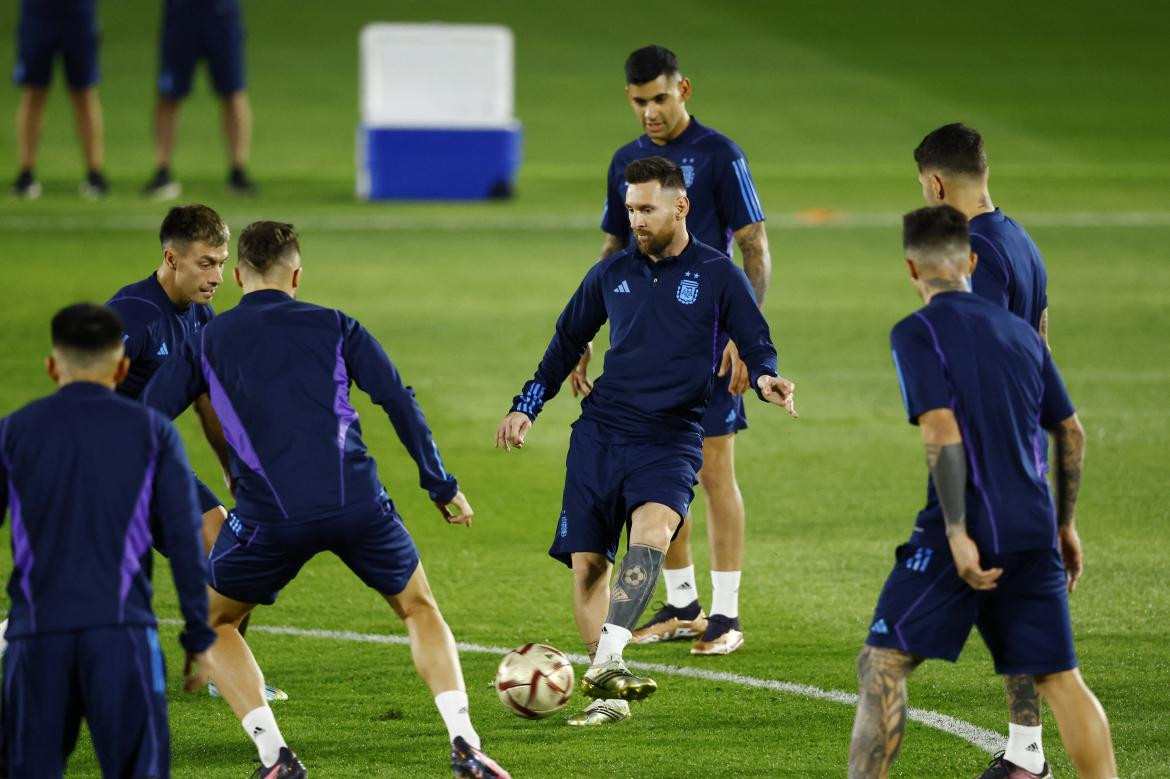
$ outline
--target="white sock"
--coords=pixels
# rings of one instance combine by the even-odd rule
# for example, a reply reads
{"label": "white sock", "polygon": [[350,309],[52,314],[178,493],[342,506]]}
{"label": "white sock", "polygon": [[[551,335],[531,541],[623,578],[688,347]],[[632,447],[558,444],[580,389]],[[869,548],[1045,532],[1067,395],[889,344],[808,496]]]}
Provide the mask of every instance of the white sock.
{"label": "white sock", "polygon": [[605,623],[602,627],[599,643],[595,658],[594,665],[599,665],[615,657],[620,660],[625,647],[631,639],[631,631],[620,626],[610,623]]}
{"label": "white sock", "polygon": [[287,746],[281,734],[270,708],[265,705],[248,712],[242,719],[241,723],[244,729],[256,744],[261,762],[265,766],[271,766],[277,761],[281,747]]}
{"label": "white sock", "polygon": [[711,576],[713,588],[711,615],[717,614],[732,618],[738,618],[738,598],[741,575],[741,571],[717,571],[711,570]]}
{"label": "white sock", "polygon": [[668,605],[677,608],[682,608],[687,606],[697,599],[697,588],[695,578],[695,570],[693,564],[684,568],[676,569],[662,569],[667,595]]}
{"label": "white sock", "polygon": [[5,653],[8,643],[6,639],[6,633],[9,621],[6,617],[0,624],[0,657]]}
{"label": "white sock", "polygon": [[466,692],[458,690],[451,690],[438,694],[434,700],[448,731],[450,742],[454,741],[456,737],[463,737],[472,747],[479,748],[481,744],[480,738],[472,725],[469,714],[469,704]]}
{"label": "white sock", "polygon": [[1005,759],[1030,772],[1038,774],[1042,770],[1045,760],[1041,738],[1042,726],[1023,726],[1009,723],[1009,738],[1005,753]]}

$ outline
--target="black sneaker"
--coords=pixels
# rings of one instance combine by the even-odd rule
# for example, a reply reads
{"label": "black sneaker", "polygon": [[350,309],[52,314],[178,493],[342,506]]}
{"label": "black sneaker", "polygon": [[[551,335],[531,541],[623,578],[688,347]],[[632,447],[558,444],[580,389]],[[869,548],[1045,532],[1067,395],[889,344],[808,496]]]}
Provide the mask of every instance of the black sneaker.
{"label": "black sneaker", "polygon": [[255,195],[258,190],[256,184],[250,179],[243,167],[235,167],[230,172],[227,183],[227,189],[229,193],[240,195]]}
{"label": "black sneaker", "polygon": [[10,187],[10,191],[13,196],[17,198],[32,200],[39,198],[42,192],[41,184],[37,181],[31,169],[26,169],[21,171]]}
{"label": "black sneaker", "polygon": [[1046,761],[1039,773],[1033,773],[1007,760],[1004,752],[1001,751],[994,756],[987,769],[980,775],[979,779],[1053,779],[1053,775]]}
{"label": "black sneaker", "polygon": [[262,765],[251,775],[251,779],[305,779],[307,772],[305,767],[288,747],[282,747],[279,753],[277,761],[271,766]]}
{"label": "black sneaker", "polygon": [[109,193],[110,189],[107,181],[101,171],[94,170],[89,172],[86,178],[79,187],[79,194],[84,198],[88,200],[96,200],[106,197]]}
{"label": "black sneaker", "polygon": [[453,742],[450,757],[453,776],[462,779],[511,779],[510,774],[489,757],[480,749],[473,747],[461,736],[457,736]]}
{"label": "black sneaker", "polygon": [[658,610],[650,620],[632,632],[630,644],[642,644],[694,638],[702,634],[709,624],[707,618],[697,599],[686,606],[681,608],[662,603],[657,604]]}
{"label": "black sneaker", "polygon": [[143,194],[153,200],[160,201],[176,199],[182,194],[182,185],[172,178],[169,167],[159,167],[153,177],[144,187]]}
{"label": "black sneaker", "polygon": [[735,652],[743,646],[744,638],[738,618],[732,618],[718,614],[713,614],[708,620],[706,629],[702,636],[692,647],[691,655],[725,655]]}

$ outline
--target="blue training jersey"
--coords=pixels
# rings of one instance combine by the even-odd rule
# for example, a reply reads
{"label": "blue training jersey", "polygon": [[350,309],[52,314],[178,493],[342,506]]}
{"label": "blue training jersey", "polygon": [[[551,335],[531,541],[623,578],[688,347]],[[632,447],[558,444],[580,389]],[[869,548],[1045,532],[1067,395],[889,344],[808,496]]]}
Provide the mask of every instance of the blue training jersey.
{"label": "blue training jersey", "polygon": [[601,226],[605,232],[632,241],[625,199],[627,184],[624,178],[625,167],[632,161],[652,156],[663,156],[678,164],[682,170],[691,207],[687,218],[689,230],[698,240],[731,256],[733,232],[745,226],[766,220],[744,153],[732,140],[712,129],[702,125],[692,115],[689,125],[679,137],[660,147],[645,134],[620,148],[613,156],[607,175],[607,193]]}
{"label": "blue training jersey", "polygon": [[360,324],[340,311],[300,302],[279,290],[263,290],[245,294],[237,307],[217,317],[158,371],[142,396],[144,401],[174,418],[198,396],[208,392],[230,447],[230,472],[237,481],[236,509],[250,521],[273,523],[322,519],[374,504],[384,492],[375,464],[362,439],[359,418],[348,397],[353,382],[386,411],[401,441],[418,465],[420,483],[433,500],[450,501],[459,489],[455,477],[446,472],[421,408],[378,342]]}
{"label": "blue training jersey", "polygon": [[[961,291],[935,294],[929,304],[899,322],[890,333],[893,358],[911,424],[928,410],[952,408],[960,428],[968,460],[966,511],[968,531],[984,554],[1055,548],[1057,531],[1055,509],[1046,477],[1047,434],[1075,412],[1060,375],[1039,335],[1024,320],[979,296]],[[927,505],[919,514],[910,542],[923,546],[946,546],[944,519],[932,481],[928,481]]]}
{"label": "blue training jersey", "polygon": [[1047,278],[1045,265],[1035,244],[1021,225],[997,210],[979,215],[969,221],[972,250],[979,258],[972,280],[972,288],[975,293],[994,302],[1026,320],[1035,330],[1039,330],[1041,314],[1048,306],[1046,290]]}
{"label": "blue training jersey", "polygon": [[605,356],[605,369],[583,401],[581,420],[591,420],[610,433],[636,440],[676,437],[681,434],[702,435],[700,420],[707,405],[721,354],[717,341],[721,332],[729,332],[748,368],[753,389],[760,375],[776,375],[777,355],[766,323],[743,271],[720,252],[692,237],[682,254],[655,262],[632,246],[594,264],[557,321],[555,333],[534,376],[515,398],[511,409],[535,418],[556,393],[604,322],[610,321],[610,347]]}
{"label": "blue training jersey", "polygon": [[138,398],[154,373],[172,355],[176,353],[186,339],[195,334],[215,316],[211,305],[193,304],[183,309],[177,308],[167,295],[153,272],[148,278],[122,288],[107,303],[123,320],[126,355],[132,362],[126,379],[116,388],[119,393],[132,398]]}
{"label": "blue training jersey", "polygon": [[164,417],[95,383],[77,382],[64,385],[57,393],[29,404],[0,421],[0,512],[6,501],[12,526],[13,570],[7,586],[12,605],[7,635],[10,639],[116,625],[152,626],[151,541],[165,542],[186,628],[179,639],[188,652],[202,652],[214,642],[214,633],[207,623],[206,565],[201,538],[201,519],[188,463],[177,432]]}

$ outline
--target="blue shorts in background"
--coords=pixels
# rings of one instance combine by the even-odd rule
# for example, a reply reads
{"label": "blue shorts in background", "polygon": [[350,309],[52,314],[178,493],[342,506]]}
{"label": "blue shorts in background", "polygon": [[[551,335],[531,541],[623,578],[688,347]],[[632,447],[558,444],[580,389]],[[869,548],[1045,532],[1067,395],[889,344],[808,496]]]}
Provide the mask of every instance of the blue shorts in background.
{"label": "blue shorts in background", "polygon": [[87,722],[103,777],[170,777],[170,753],[164,660],[154,627],[119,626],[12,639],[3,658],[3,761],[8,773],[0,772],[11,779],[40,779],[63,776],[67,758],[76,744],[83,716]]}
{"label": "blue shorts in background", "polygon": [[611,562],[615,559],[622,533],[628,525],[632,512],[641,504],[652,502],[667,505],[685,519],[694,496],[696,475],[702,464],[701,438],[695,434],[673,442],[640,443],[618,442],[590,423],[578,420],[572,432],[566,463],[566,477],[561,513],[549,555],[571,566],[571,553],[590,552],[605,555]]}
{"label": "blue shorts in background", "polygon": [[701,421],[704,437],[711,437],[732,434],[748,428],[743,397],[731,394],[729,390],[731,375],[730,371],[723,378],[715,377],[709,403]]}
{"label": "blue shorts in background", "polygon": [[261,523],[239,516],[233,509],[224,523],[209,558],[210,583],[213,589],[227,597],[243,603],[272,605],[279,593],[311,558],[322,552],[333,552],[368,586],[384,595],[397,595],[403,591],[419,563],[419,556],[411,536],[387,497],[365,510],[354,511],[328,518],[296,523],[281,522]]}
{"label": "blue shorts in background", "polygon": [[17,57],[13,72],[13,81],[20,86],[35,87],[47,87],[51,84],[53,59],[59,54],[63,60],[66,82],[70,89],[80,90],[95,86],[99,80],[99,62],[100,26],[94,0],[66,3],[32,3],[27,0],[23,4],[18,27]]}
{"label": "blue shorts in background", "polygon": [[977,627],[991,654],[998,674],[1036,675],[1071,670],[1077,666],[1071,627],[1064,569],[1058,550],[1053,549],[986,555],[980,560],[984,568],[1003,567],[995,590],[976,592],[957,575],[949,548],[917,547],[906,543],[896,550],[896,562],[880,595],[866,643],[873,647],[897,649],[918,657],[957,660],[973,625]]}
{"label": "blue shorts in background", "polygon": [[245,32],[239,5],[235,0],[217,0],[213,2],[192,2],[188,0],[168,0],[165,5],[162,32],[160,38],[160,66],[158,88],[160,96],[173,100],[180,100],[190,93],[195,67],[201,58],[207,61],[212,85],[218,95],[226,97],[245,88],[244,53]]}

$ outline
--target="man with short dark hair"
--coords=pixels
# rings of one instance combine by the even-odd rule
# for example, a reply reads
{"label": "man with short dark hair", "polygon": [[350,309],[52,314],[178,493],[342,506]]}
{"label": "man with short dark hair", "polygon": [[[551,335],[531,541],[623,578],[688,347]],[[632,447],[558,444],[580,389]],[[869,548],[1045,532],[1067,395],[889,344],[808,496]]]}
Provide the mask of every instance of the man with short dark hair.
{"label": "man with short dark hair", "polygon": [[210,619],[220,638],[212,652],[214,681],[257,746],[261,764],[258,775],[268,779],[304,777],[306,770],[287,745],[265,700],[263,675],[237,627],[258,603],[270,604],[312,556],[330,550],[383,598],[406,624],[417,670],[431,689],[451,740],[451,765],[454,776],[507,779],[508,774],[483,753],[468,713],[468,702],[454,640],[436,604],[412,540],[378,476],[375,461],[368,455],[349,393],[353,382],[387,412],[398,436],[418,466],[420,482],[448,523],[470,526],[473,513],[454,476],[446,471],[421,408],[378,342],[359,323],[339,311],[295,301],[302,273],[299,240],[292,224],[257,221],[240,233],[235,279],[245,293],[237,307],[213,320],[153,377],[143,399],[173,417],[207,392],[228,440],[236,506],[211,551]]}
{"label": "man with short dark hair", "polygon": [[[569,445],[563,503],[550,555],[573,569],[574,618],[593,663],[583,677],[583,690],[596,702],[569,721],[576,726],[622,721],[630,716],[627,701],[645,698],[656,690],[655,681],[630,674],[621,655],[655,589],[668,545],[686,517],[703,456],[702,421],[720,361],[716,338],[727,331],[737,344],[758,396],[795,414],[793,383],[776,376],[777,354],[746,275],[720,251],[701,242],[687,231],[689,207],[683,171],[673,161],[657,156],[632,161],[624,168],[626,213],[636,244],[594,264],[557,321],[556,331],[532,380],[527,382],[496,431],[496,447],[519,448],[544,405],[554,397],[603,323],[611,322],[606,368],[584,400]],[[628,550],[609,593],[608,584],[623,529],[627,530]]]}
{"label": "man with short dark hair", "polygon": [[177,198],[182,192],[181,184],[172,176],[171,161],[178,132],[181,104],[190,91],[196,67],[200,59],[206,60],[211,83],[222,104],[223,124],[230,165],[227,181],[227,192],[237,194],[254,194],[257,188],[246,172],[250,149],[252,126],[252,112],[245,84],[244,42],[245,33],[239,0],[165,0],[159,47],[160,66],[157,84],[158,96],[154,120],[156,171],[143,190],[147,196],[160,200]]}
{"label": "man with short dark hair", "polygon": [[[978,628],[1000,674],[1031,676],[1057,718],[1064,744],[1080,777],[1103,779],[1116,777],[1111,738],[1104,712],[1078,672],[1067,599],[1082,571],[1082,551],[1074,520],[1084,455],[1084,432],[1045,343],[1025,321],[970,291],[977,258],[971,247],[966,215],[948,205],[921,209],[905,216],[903,241],[910,277],[926,305],[896,324],[890,335],[893,359],[910,423],[920,426],[929,468],[928,498],[908,542],[897,548],[896,561],[879,598],[867,640],[858,659],[860,694],[850,747],[849,778],[886,777],[901,745],[906,721],[906,678],[926,657],[956,661],[973,625]],[[1039,453],[1048,432],[1055,439],[1055,507]]]}
{"label": "man with short dark hair", "polygon": [[168,777],[170,762],[164,665],[151,604],[151,541],[166,545],[185,627],[179,639],[186,652],[185,687],[189,692],[206,682],[205,652],[216,638],[207,623],[206,566],[199,540],[199,519],[189,467],[177,431],[161,415],[111,392],[129,369],[122,347],[122,324],[111,309],[80,303],[59,311],[52,320],[52,351],[47,360],[47,373],[61,389],[0,419],[0,520],[6,504],[12,527],[13,569],[7,589],[13,603],[7,633],[10,644],[3,659],[3,743],[0,773],[12,779],[61,777],[77,739],[82,717],[86,718],[103,776]]}
{"label": "man with short dark hair", "polygon": [[[198,336],[215,314],[210,303],[223,279],[223,269],[228,257],[230,231],[218,213],[206,205],[193,204],[171,208],[162,222],[159,233],[162,259],[158,269],[145,279],[122,288],[106,303],[120,315],[125,325],[124,342],[131,369],[116,389],[120,394],[137,399],[158,369],[179,350],[187,339]],[[203,539],[206,552],[210,551],[228,514],[219,498],[201,480],[195,479],[198,499],[203,516]],[[227,470],[227,445],[222,428],[208,397],[206,393],[195,400],[194,407],[205,435],[226,474]],[[287,693],[269,685],[265,692],[269,700],[287,700]],[[218,695],[215,685],[209,685],[209,693]],[[240,628],[246,632],[247,621]]]}
{"label": "man with short dark hair", "polygon": [[103,171],[103,118],[97,87],[100,77],[99,63],[100,25],[97,14],[97,0],[22,0],[18,28],[17,56],[13,79],[22,89],[16,117],[20,170],[11,187],[12,194],[18,198],[35,199],[41,195],[42,187],[35,174],[35,162],[52,75],[53,59],[60,54],[87,170],[78,192],[86,199],[98,199],[108,194],[109,186]]}
{"label": "man with short dark hair", "polygon": [[[613,255],[630,244],[631,227],[623,200],[627,184],[622,172],[631,161],[659,154],[680,166],[691,207],[686,221],[695,238],[731,258],[733,238],[758,304],[763,305],[772,269],[762,209],[744,152],[727,137],[703,125],[688,112],[687,103],[692,94],[691,80],[681,74],[675,54],[664,47],[651,45],[634,51],[625,62],[626,97],[646,134],[620,148],[613,156],[607,176],[607,198],[601,226],[606,235],[601,258]],[[722,332],[718,334],[719,365],[714,388],[701,424],[703,433],[703,465],[698,476],[706,500],[711,563],[712,608],[709,620],[699,600],[690,539],[690,522],[684,523],[677,538],[669,545],[664,568],[667,602],[649,621],[634,632],[632,644],[695,638],[691,654],[712,655],[733,653],[743,645],[738,598],[744,549],[744,507],[734,468],[735,433],[747,427],[742,395],[748,388],[748,374],[733,342]],[[586,368],[592,351],[589,347],[571,376],[574,395],[590,391]]]}
{"label": "man with short dark hair", "polygon": [[[924,199],[929,206],[945,204],[955,207],[967,217],[972,249],[980,259],[971,277],[972,291],[1026,320],[1048,344],[1047,272],[1038,249],[1024,228],[993,205],[988,188],[989,167],[982,137],[976,130],[958,122],[940,127],[924,137],[914,152]],[[1004,677],[1009,707],[1009,739],[1004,753],[997,755],[980,779],[1051,779],[1043,748],[1039,693],[1028,674]],[[1046,464],[1047,445],[1041,451]]]}

